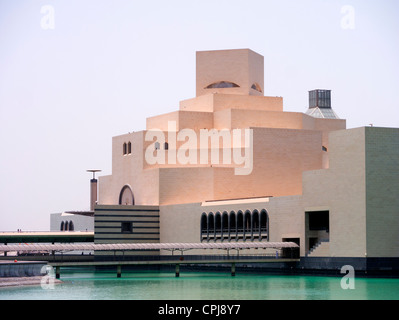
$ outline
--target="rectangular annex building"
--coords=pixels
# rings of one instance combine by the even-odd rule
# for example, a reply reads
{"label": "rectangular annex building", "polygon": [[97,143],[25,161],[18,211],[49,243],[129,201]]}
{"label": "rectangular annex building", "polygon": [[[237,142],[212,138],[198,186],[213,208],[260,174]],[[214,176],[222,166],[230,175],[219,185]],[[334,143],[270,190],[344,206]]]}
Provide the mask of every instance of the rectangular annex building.
{"label": "rectangular annex building", "polygon": [[[160,237],[159,212],[159,206],[129,206],[107,205],[97,205],[95,209],[94,222],[94,244],[109,244],[116,243],[120,244],[127,243],[160,243]],[[106,256],[119,255],[123,253],[119,252],[114,252],[100,251],[95,253],[96,257],[103,258]],[[159,254],[159,250],[153,251],[154,250],[144,251],[135,251],[134,254],[147,255]],[[133,254],[126,251],[123,255]]]}

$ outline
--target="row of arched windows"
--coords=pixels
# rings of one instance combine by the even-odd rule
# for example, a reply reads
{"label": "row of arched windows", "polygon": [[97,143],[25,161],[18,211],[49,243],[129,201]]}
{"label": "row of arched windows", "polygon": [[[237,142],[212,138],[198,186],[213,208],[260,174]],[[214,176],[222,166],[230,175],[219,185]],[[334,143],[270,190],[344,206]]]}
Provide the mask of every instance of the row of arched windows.
{"label": "row of arched windows", "polygon": [[60,225],[60,231],[74,231],[74,225],[73,221],[62,221]]}
{"label": "row of arched windows", "polygon": [[201,220],[201,241],[230,241],[234,240],[236,241],[240,240],[247,241],[260,241],[269,239],[269,221],[267,211],[263,209],[260,212],[257,210],[250,211],[248,210],[244,212],[240,210],[236,212],[234,211],[228,212],[202,213]]}

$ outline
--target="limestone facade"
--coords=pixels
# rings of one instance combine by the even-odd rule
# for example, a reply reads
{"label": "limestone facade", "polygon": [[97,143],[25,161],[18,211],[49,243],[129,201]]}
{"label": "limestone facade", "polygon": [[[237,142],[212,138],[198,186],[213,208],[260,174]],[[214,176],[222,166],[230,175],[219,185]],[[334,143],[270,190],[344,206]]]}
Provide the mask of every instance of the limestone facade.
{"label": "limestone facade", "polygon": [[[114,137],[112,141],[112,175],[99,177],[99,205],[159,206],[159,242],[239,241],[295,241],[300,244],[300,256],[347,257],[399,257],[399,128],[368,128],[346,129],[346,120],[314,118],[304,113],[283,111],[283,97],[264,97],[264,65],[262,56],[248,49],[197,52],[197,97],[180,102],[178,111],[148,118],[145,130]],[[237,174],[236,168],[244,168],[243,164],[232,160],[235,151],[242,155],[250,155],[251,169],[245,174]],[[209,133],[206,147],[202,144],[201,133]],[[148,156],[165,160],[152,163]],[[217,136],[218,145],[212,143],[212,134]],[[261,212],[267,212],[267,223],[263,220]],[[219,161],[212,161],[214,155]]]}

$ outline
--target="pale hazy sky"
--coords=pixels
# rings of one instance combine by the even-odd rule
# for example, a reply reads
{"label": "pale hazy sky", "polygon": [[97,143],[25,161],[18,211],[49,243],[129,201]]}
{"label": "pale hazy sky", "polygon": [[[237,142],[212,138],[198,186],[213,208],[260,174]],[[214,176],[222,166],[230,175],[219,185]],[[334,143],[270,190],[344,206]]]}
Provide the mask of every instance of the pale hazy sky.
{"label": "pale hazy sky", "polygon": [[49,230],[50,214],[70,210],[89,210],[89,175],[85,169],[103,169],[102,175],[111,174],[111,137],[145,129],[146,117],[178,110],[179,101],[195,96],[195,52],[202,50],[249,48],[265,57],[265,95],[284,97],[284,110],[306,112],[308,103],[308,91],[316,88],[331,89],[333,108],[340,117],[347,119],[348,128],[366,126],[372,123],[376,126],[399,127],[399,103],[397,97],[399,86],[399,0],[256,0],[146,1],[124,0],[0,0],[0,230]]}

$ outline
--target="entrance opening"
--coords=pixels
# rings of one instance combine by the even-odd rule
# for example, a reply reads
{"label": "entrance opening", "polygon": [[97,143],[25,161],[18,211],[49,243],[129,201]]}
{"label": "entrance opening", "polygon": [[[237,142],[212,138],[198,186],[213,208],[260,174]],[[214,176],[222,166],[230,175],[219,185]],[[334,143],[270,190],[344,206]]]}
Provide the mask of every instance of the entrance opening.
{"label": "entrance opening", "polygon": [[306,240],[305,247],[305,251],[308,255],[312,249],[316,248],[319,243],[324,242],[329,242],[329,232],[330,228],[329,221],[329,211],[313,211],[311,212],[305,212]]}

